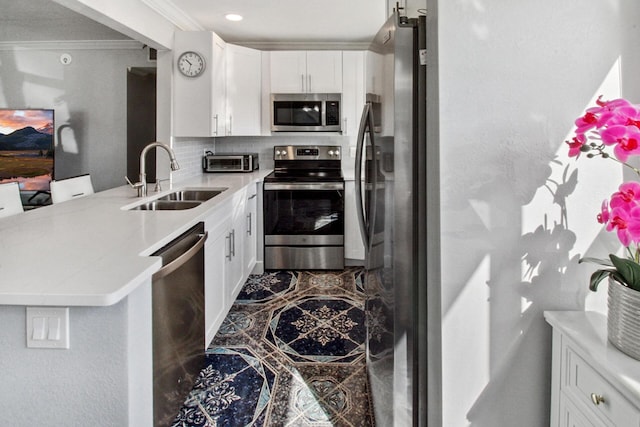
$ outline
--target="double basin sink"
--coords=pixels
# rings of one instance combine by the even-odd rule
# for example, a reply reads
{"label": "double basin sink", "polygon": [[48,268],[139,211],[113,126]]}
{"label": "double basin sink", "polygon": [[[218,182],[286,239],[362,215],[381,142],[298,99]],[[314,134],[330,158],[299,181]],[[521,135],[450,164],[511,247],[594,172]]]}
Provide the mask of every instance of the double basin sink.
{"label": "double basin sink", "polygon": [[228,188],[186,188],[174,191],[158,198],[139,205],[134,206],[128,209],[129,210],[155,211],[162,210],[182,210],[194,208],[220,194]]}

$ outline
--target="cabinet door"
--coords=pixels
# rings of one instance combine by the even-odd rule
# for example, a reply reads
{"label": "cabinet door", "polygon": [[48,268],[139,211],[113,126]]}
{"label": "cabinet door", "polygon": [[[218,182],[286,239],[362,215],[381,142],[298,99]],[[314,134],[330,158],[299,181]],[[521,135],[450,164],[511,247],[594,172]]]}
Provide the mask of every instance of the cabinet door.
{"label": "cabinet door", "polygon": [[211,123],[211,136],[225,136],[226,132],[225,128],[226,116],[226,61],[225,52],[226,46],[223,40],[216,36],[213,42],[213,52],[214,60],[212,66],[211,76],[212,80],[212,103],[211,112],[212,116]]}
{"label": "cabinet door", "polygon": [[255,136],[261,134],[261,51],[231,44],[226,45],[226,70],[227,78],[226,82],[227,114],[226,130],[228,135],[245,136]]}
{"label": "cabinet door", "polygon": [[365,251],[357,216],[355,190],[355,183],[352,179],[345,182],[345,219],[344,230],[345,228],[344,244],[345,258],[355,260],[364,260],[365,256]]}
{"label": "cabinet door", "polygon": [[306,61],[307,78],[305,92],[312,93],[342,93],[342,51],[308,51],[306,54]]}
{"label": "cabinet door", "polygon": [[232,224],[230,235],[231,251],[231,257],[228,262],[229,273],[228,288],[227,294],[233,302],[240,291],[245,279],[244,270],[244,260],[243,262],[246,227],[245,209],[246,203],[246,191],[240,191],[234,195],[233,203]]}
{"label": "cabinet door", "polygon": [[[174,116],[173,135],[179,137],[199,137],[224,136],[225,107],[226,103],[225,94],[225,60],[224,56],[225,42],[214,33],[209,31],[185,31],[175,33],[174,48],[174,70],[173,74],[174,92]],[[197,77],[186,77],[177,70],[176,62],[179,55],[186,51],[195,51],[203,56],[206,64],[203,74]]]}
{"label": "cabinet door", "polygon": [[361,114],[365,102],[364,79],[364,51],[345,51],[343,54],[343,69],[342,112],[342,126],[343,136],[349,136],[349,145],[355,147]]}
{"label": "cabinet door", "polygon": [[382,56],[378,53],[370,51],[365,51],[365,87],[366,93],[370,93],[378,95],[382,95],[383,87],[382,89],[383,79],[383,63]]}
{"label": "cabinet door", "polygon": [[303,51],[273,51],[270,53],[271,83],[271,93],[300,93],[305,92],[306,84],[306,53]]}
{"label": "cabinet door", "polygon": [[211,223],[217,223],[215,227],[208,229],[208,237],[205,248],[205,349],[211,343],[231,304],[226,294],[227,280],[227,267],[229,252],[229,245],[228,238],[230,226],[230,222],[228,218],[220,222],[216,219],[212,220]]}
{"label": "cabinet door", "polygon": [[257,188],[254,186],[248,193],[247,202],[245,212],[246,224],[244,252],[244,265],[245,275],[248,276],[252,271],[256,263],[257,257],[257,216],[258,212],[257,205]]}

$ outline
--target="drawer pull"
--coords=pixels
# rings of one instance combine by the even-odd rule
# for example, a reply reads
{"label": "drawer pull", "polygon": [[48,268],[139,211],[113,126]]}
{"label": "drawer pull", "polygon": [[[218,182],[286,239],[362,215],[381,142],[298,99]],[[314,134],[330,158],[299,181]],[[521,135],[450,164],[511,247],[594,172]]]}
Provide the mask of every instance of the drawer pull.
{"label": "drawer pull", "polygon": [[591,401],[597,406],[605,402],[605,398],[601,395],[599,395],[595,393],[591,393],[590,398],[591,396]]}

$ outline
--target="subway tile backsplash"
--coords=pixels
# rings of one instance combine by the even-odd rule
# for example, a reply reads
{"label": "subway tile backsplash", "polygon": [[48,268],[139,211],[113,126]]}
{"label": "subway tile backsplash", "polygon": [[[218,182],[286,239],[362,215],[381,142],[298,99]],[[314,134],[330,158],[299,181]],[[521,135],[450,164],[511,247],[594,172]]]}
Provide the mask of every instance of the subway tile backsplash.
{"label": "subway tile backsplash", "polygon": [[173,181],[178,182],[194,177],[202,173],[202,157],[205,149],[216,153],[227,153],[236,152],[249,153],[258,152],[260,169],[273,169],[273,147],[277,145],[342,145],[343,159],[343,169],[346,162],[350,162],[348,144],[354,144],[349,137],[338,135],[298,135],[291,135],[241,137],[237,136],[216,138],[174,138],[173,148],[181,169],[172,173]]}

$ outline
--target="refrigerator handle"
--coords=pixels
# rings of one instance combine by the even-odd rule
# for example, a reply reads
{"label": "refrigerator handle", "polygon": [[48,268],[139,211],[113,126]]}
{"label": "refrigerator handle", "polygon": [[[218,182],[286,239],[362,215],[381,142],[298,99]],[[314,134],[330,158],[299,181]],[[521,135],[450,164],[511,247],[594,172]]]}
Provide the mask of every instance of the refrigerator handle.
{"label": "refrigerator handle", "polygon": [[364,106],[359,128],[356,148],[355,171],[355,182],[356,204],[357,215],[364,246],[368,252],[369,247],[369,234],[365,214],[362,190],[362,162],[363,158],[365,133],[368,121],[370,107],[370,103],[366,103]]}

